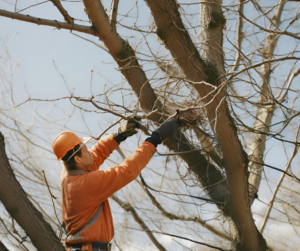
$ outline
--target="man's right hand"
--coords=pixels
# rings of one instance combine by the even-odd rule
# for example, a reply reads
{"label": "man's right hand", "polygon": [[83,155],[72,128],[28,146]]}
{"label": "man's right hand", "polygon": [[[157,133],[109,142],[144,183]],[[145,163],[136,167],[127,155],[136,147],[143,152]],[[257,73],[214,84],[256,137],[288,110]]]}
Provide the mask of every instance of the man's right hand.
{"label": "man's right hand", "polygon": [[166,138],[171,137],[175,134],[178,126],[179,121],[178,118],[173,118],[169,120],[164,122],[160,127],[153,131],[153,133],[156,133],[160,135],[161,142],[162,141],[166,139]]}

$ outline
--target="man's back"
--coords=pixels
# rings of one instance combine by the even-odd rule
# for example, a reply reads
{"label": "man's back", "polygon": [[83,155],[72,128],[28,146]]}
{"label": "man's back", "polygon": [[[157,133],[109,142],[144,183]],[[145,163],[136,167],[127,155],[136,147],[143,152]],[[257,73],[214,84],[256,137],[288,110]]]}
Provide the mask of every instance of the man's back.
{"label": "man's back", "polygon": [[[70,175],[65,176],[62,183],[63,209],[63,216],[68,233],[68,238],[66,242],[67,245],[76,243],[91,242],[97,241],[98,242],[108,242],[114,237],[114,231],[111,213],[109,203],[107,199],[104,201],[99,201],[87,183],[88,176],[96,171],[87,172],[82,170],[81,174],[72,175],[72,171],[69,171]],[[87,223],[90,225],[84,230],[80,231]]]}

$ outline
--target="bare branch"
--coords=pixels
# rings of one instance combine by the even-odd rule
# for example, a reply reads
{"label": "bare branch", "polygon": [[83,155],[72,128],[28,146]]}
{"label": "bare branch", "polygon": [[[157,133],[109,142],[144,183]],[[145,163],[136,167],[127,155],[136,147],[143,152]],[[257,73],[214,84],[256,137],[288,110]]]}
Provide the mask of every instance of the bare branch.
{"label": "bare branch", "polygon": [[55,20],[51,20],[34,17],[27,15],[11,12],[4,10],[0,10],[0,16],[6,17],[23,21],[33,23],[40,25],[50,26],[54,27],[58,29],[63,29],[76,31],[92,35],[97,35],[97,30],[96,30],[91,26],[85,26],[76,24],[72,24],[72,25],[66,22],[60,22]]}
{"label": "bare branch", "polygon": [[[262,71],[261,75],[263,80],[261,88],[262,92],[257,102],[266,103],[270,103],[269,107],[261,107],[257,109],[255,122],[254,123],[253,128],[257,130],[266,134],[255,134],[253,140],[250,145],[249,149],[251,158],[258,162],[263,162],[263,158],[265,150],[266,142],[267,132],[268,134],[274,113],[277,104],[272,101],[272,92],[270,88],[270,77],[272,72],[271,69],[271,62],[267,62],[260,67],[262,67]],[[249,176],[249,190],[250,196],[249,200],[251,205],[255,199],[255,195],[258,191],[259,186],[261,181],[261,175],[264,167],[254,162],[253,161],[250,167],[252,172]],[[277,42],[280,35],[273,34],[269,34],[266,40],[266,45],[264,50],[262,54],[265,61],[273,57],[274,50],[276,47]],[[274,29],[277,29],[281,19],[281,15],[284,7],[284,1],[280,0],[280,2],[272,19],[275,26]]]}
{"label": "bare branch", "polygon": [[154,205],[160,210],[163,215],[171,220],[175,220],[188,221],[195,222],[197,223],[219,237],[223,238],[224,239],[232,241],[232,238],[229,236],[219,231],[215,228],[212,226],[207,224],[207,222],[198,217],[187,217],[183,215],[176,215],[165,210],[163,207],[155,198],[143,184],[138,180],[136,180],[146,193]]}
{"label": "bare branch", "polygon": [[[136,94],[143,109],[147,109],[149,111],[162,107],[162,106],[149,83],[145,73],[141,68],[136,58],[134,50],[126,41],[119,37],[117,33],[113,32],[107,16],[100,1],[84,0],[84,3],[89,14],[91,20],[98,30],[100,30],[99,36],[111,52],[120,69]],[[181,156],[187,163],[191,169],[197,176],[204,186],[212,186],[212,184],[216,184],[213,189],[208,189],[209,194],[215,201],[225,201],[227,196],[227,184],[219,170],[209,163],[203,155],[199,153],[189,153],[181,155]],[[174,137],[168,139],[164,143],[169,149],[178,152],[187,152],[192,150],[185,136],[181,132],[177,136],[180,140]],[[153,114],[150,119],[156,122],[161,121],[161,115],[157,114]],[[221,209],[227,214],[227,205]],[[120,44],[121,41],[122,47]]]}
{"label": "bare branch", "polygon": [[9,251],[4,244],[0,241],[0,251]]}
{"label": "bare branch", "polygon": [[[278,191],[285,176],[285,173],[282,173],[281,177],[274,191],[270,202],[266,213],[264,218],[261,224],[260,232],[262,233],[263,232],[267,221],[271,210],[273,206],[276,195]],[[286,173],[290,167],[292,161],[296,155],[299,147],[297,146],[299,145],[295,145],[294,149],[288,162],[284,170]],[[300,125],[299,125],[297,133],[295,139],[295,141],[297,141],[299,134],[300,129]]]}
{"label": "bare branch", "polygon": [[[230,215],[238,230],[241,239],[239,243],[240,247],[249,250],[256,248],[259,250],[266,250],[267,248],[265,241],[256,228],[249,205],[247,172],[248,162],[247,155],[244,150],[238,137],[236,126],[230,114],[226,101],[224,101],[224,90],[214,95],[209,95],[204,102],[210,103],[206,107],[207,116],[212,128],[217,136],[223,156],[229,187],[229,191],[228,204]],[[215,85],[221,84],[217,79],[217,75],[224,72],[224,63],[223,52],[212,53],[205,51],[207,59],[213,60],[206,65],[200,55],[183,23],[178,8],[178,3],[174,0],[167,1],[151,0],[146,0],[153,16],[158,29],[157,32],[167,49],[169,49],[175,61],[179,65],[187,79],[197,82],[201,81],[205,81]],[[220,1],[209,1],[215,3],[212,8],[208,8],[207,12],[200,15],[207,15],[207,20],[211,20],[206,25],[207,32],[214,29],[223,30],[224,20]],[[210,93],[212,88],[202,84],[193,85],[201,97]],[[223,40],[220,35],[206,34],[212,39],[205,42],[214,41],[213,48],[218,49]],[[211,67],[209,71],[207,65]]]}
{"label": "bare branch", "polygon": [[[239,12],[240,15],[246,20],[250,23],[262,30],[268,32],[272,34],[275,33],[280,34],[287,35],[294,38],[299,40],[300,38],[300,37],[293,33],[285,31],[284,29],[284,31],[272,30],[265,28],[255,23],[244,16],[243,13]],[[298,17],[299,16],[295,17],[298,18]]]}
{"label": "bare branch", "polygon": [[42,170],[43,174],[44,174],[44,178],[48,189],[49,193],[50,194],[53,207],[55,214],[56,217],[59,224],[60,226],[61,224],[61,223],[58,217],[55,206],[54,199],[57,199],[53,194],[51,191],[50,187],[47,180],[46,175],[44,170]]}
{"label": "bare branch", "polygon": [[215,149],[212,142],[209,139],[205,133],[199,128],[194,128],[194,131],[199,141],[204,148],[203,150],[207,152],[213,161],[220,167],[224,167],[223,161],[220,156]]}
{"label": "bare branch", "polygon": [[[175,220],[188,221],[195,222],[199,224],[214,234],[224,239],[228,240],[232,240],[233,239],[229,236],[217,230],[212,226],[207,224],[206,221],[203,220],[198,217],[187,217],[183,215],[175,215],[171,213],[166,211],[162,206],[156,199],[149,191],[147,187],[143,185],[140,181],[136,179],[135,181],[139,184],[146,193],[154,205],[161,211],[163,215],[171,220]],[[122,150],[119,147],[116,149],[123,159],[125,161],[126,157]]]}
{"label": "bare branch", "polygon": [[241,47],[242,41],[244,37],[243,33],[242,35],[243,27],[243,22],[240,13],[243,13],[244,7],[244,1],[246,0],[239,0],[239,10],[238,25],[236,39],[237,52],[236,53],[235,61],[233,64],[232,72],[235,72],[238,68],[240,64],[241,56]]}
{"label": "bare branch", "polygon": [[55,233],[48,222],[46,222],[42,215],[33,205],[27,197],[25,192],[15,177],[8,161],[5,151],[5,147],[4,138],[2,134],[0,134],[0,158],[1,162],[0,166],[1,170],[0,181],[0,199],[10,214],[18,223],[24,230],[36,247],[40,250],[59,250],[63,251],[64,249]]}
{"label": "bare branch", "polygon": [[119,199],[115,194],[110,197],[112,199],[119,204],[119,206],[123,208],[126,211],[131,213],[135,220],[141,227],[146,233],[150,239],[157,248],[158,250],[162,251],[166,251],[166,250],[162,245],[162,244],[158,242],[158,241],[155,237],[152,232],[148,227],[143,220],[138,214],[134,207],[128,203],[126,203],[120,199]]}
{"label": "bare branch", "polygon": [[277,96],[278,96],[278,102],[283,102],[288,93],[288,91],[294,78],[298,76],[300,73],[300,68],[299,68],[295,70],[290,77],[288,82],[286,91],[285,92],[282,96],[280,96],[283,90],[284,89],[281,89]]}
{"label": "bare branch", "polygon": [[218,250],[225,251],[224,249],[214,246],[210,245],[206,243],[200,242],[193,240],[190,239],[185,237],[171,234],[160,232],[153,230],[152,232],[161,234],[166,235],[173,237],[174,237],[186,240],[202,245],[207,246],[214,249]]}
{"label": "bare branch", "polygon": [[73,18],[69,16],[68,12],[66,11],[62,5],[60,0],[51,0],[53,3],[58,9],[63,16],[66,22],[68,22],[70,24],[74,24],[74,22]]}
{"label": "bare branch", "polygon": [[112,28],[113,32],[117,32],[116,31],[117,15],[118,11],[119,0],[112,0],[112,4],[110,12],[110,21]]}
{"label": "bare branch", "polygon": [[111,52],[116,53],[120,53],[123,49],[123,43],[116,32],[112,27],[109,21],[108,17],[100,0],[83,0],[84,4],[86,8],[90,19],[97,29],[99,38],[104,41],[104,42]]}

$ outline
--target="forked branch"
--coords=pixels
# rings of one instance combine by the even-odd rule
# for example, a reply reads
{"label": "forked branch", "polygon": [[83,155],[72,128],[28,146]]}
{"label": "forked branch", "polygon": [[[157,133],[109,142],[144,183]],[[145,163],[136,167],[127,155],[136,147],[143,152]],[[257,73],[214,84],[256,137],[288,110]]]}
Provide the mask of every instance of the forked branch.
{"label": "forked branch", "polygon": [[60,0],[51,0],[52,2],[57,8],[63,16],[66,22],[68,22],[68,23],[73,25],[74,24],[74,20],[73,19],[64,8],[62,5]]}

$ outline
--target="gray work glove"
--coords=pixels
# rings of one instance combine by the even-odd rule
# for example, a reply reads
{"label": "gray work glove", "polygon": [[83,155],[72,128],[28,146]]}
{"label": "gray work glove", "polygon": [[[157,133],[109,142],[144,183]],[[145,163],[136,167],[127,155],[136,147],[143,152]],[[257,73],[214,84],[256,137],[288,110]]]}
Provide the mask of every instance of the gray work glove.
{"label": "gray work glove", "polygon": [[160,127],[153,131],[153,133],[155,133],[159,134],[161,141],[162,141],[167,138],[173,136],[176,132],[179,121],[178,118],[173,118],[169,120],[164,122]]}
{"label": "gray work glove", "polygon": [[135,116],[133,120],[133,118],[128,120],[122,121],[119,128],[118,129],[118,134],[120,134],[124,136],[124,137],[128,137],[133,135],[137,133],[138,132],[137,128],[139,128],[139,125],[134,121],[137,120],[141,120],[141,117]]}

